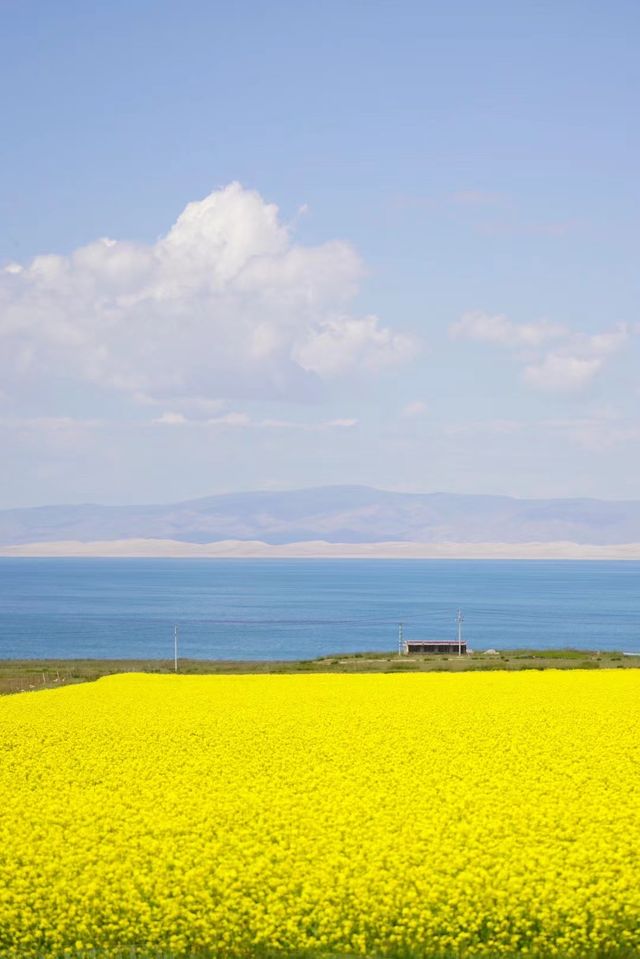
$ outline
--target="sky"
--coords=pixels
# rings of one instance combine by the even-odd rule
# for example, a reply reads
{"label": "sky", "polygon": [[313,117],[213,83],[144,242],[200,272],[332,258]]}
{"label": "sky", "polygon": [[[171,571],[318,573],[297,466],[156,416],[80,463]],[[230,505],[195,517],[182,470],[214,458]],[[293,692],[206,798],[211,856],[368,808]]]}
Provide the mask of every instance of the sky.
{"label": "sky", "polygon": [[637,498],[640,467],[639,165],[640,9],[635,2],[430,2],[426,0],[237,0],[233,4],[200,0],[109,0],[0,0],[0,440],[3,456],[0,508],[78,502],[131,503],[175,501],[227,491],[353,484],[408,491],[504,494],[525,497]]}

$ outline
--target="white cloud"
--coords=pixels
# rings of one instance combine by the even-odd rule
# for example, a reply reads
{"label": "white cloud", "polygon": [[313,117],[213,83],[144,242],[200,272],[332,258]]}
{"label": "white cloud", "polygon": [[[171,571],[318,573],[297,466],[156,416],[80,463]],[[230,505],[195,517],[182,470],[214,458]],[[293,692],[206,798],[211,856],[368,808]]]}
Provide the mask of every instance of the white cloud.
{"label": "white cloud", "polygon": [[404,418],[415,418],[424,415],[427,411],[427,405],[423,402],[418,400],[407,403],[402,409],[400,415]]}
{"label": "white cloud", "polygon": [[251,425],[257,428],[295,430],[299,430],[305,432],[321,432],[338,429],[338,430],[355,428],[358,424],[358,420],[354,418],[337,418],[316,422],[309,423],[305,422],[276,419],[266,419],[258,421],[253,421]]}
{"label": "white cloud", "polygon": [[98,435],[105,425],[105,420],[64,416],[10,416],[0,418],[0,430],[3,434],[3,445],[9,436],[23,448],[30,448],[36,451],[39,459],[45,454],[81,459],[88,444],[92,445],[98,441]]}
{"label": "white cloud", "polygon": [[571,392],[582,388],[589,383],[602,366],[602,359],[567,355],[560,353],[550,352],[539,361],[527,365],[523,372],[523,379],[529,385],[540,390],[558,392]]}
{"label": "white cloud", "polygon": [[506,197],[502,194],[492,191],[473,189],[466,189],[451,194],[450,199],[454,204],[465,207],[483,207],[504,204]]}
{"label": "white cloud", "polygon": [[[571,393],[585,388],[602,369],[608,357],[615,353],[629,336],[629,329],[624,323],[612,330],[594,334],[575,333],[566,327],[543,320],[527,324],[517,324],[504,315],[476,311],[466,313],[449,327],[452,338],[488,343],[513,350],[524,365],[522,374],[524,383],[539,391]],[[551,349],[544,349],[550,340],[555,342]]]}
{"label": "white cloud", "polygon": [[509,347],[536,347],[549,340],[560,338],[566,334],[566,328],[545,320],[527,324],[518,324],[512,321],[504,314],[491,314],[480,311],[469,311],[450,326],[450,333],[454,339],[466,339]]}
{"label": "white cloud", "polygon": [[347,429],[355,427],[358,423],[358,419],[350,418],[338,418],[316,422],[309,422],[271,418],[253,419],[245,412],[231,411],[225,414],[205,419],[187,419],[183,414],[172,412],[165,412],[159,417],[152,420],[152,424],[176,426],[187,426],[200,428],[209,427],[221,427],[248,428],[262,430],[297,430],[305,432],[314,432],[338,429]]}
{"label": "white cloud", "polygon": [[636,443],[640,436],[640,424],[636,421],[629,421],[613,411],[601,410],[579,418],[567,419],[555,419],[544,421],[541,425],[544,429],[567,439],[577,446],[590,452],[602,452],[631,443]]}
{"label": "white cloud", "polygon": [[320,425],[324,428],[329,429],[336,428],[340,429],[345,428],[349,429],[357,426],[359,421],[355,418],[339,418],[335,419],[329,420]]}
{"label": "white cloud", "polygon": [[252,425],[250,417],[245,412],[233,412],[233,411],[222,415],[210,418],[204,421],[204,425],[211,426],[219,426],[246,427]]}
{"label": "white cloud", "polygon": [[411,353],[408,338],[383,326],[376,316],[356,317],[347,310],[362,275],[361,261],[351,245],[337,240],[309,248],[293,243],[289,228],[279,221],[278,209],[235,183],[187,206],[172,228],[152,246],[102,238],[65,256],[40,255],[27,265],[11,264],[0,273],[0,342],[6,380],[35,384],[48,376],[79,380],[161,403],[163,398],[182,403],[192,398],[208,403],[221,397],[300,398],[313,389],[319,378],[349,374],[355,369],[372,372],[408,360]]}
{"label": "white cloud", "polygon": [[443,431],[446,435],[468,435],[475,436],[483,434],[492,435],[511,435],[522,431],[524,425],[522,421],[513,419],[503,418],[494,418],[486,420],[466,420],[462,422],[458,421],[444,426]]}
{"label": "white cloud", "polygon": [[619,324],[615,329],[602,333],[580,337],[579,342],[584,350],[592,355],[603,358],[610,354],[615,353],[625,342],[628,339],[630,331],[627,324]]}
{"label": "white cloud", "polygon": [[373,372],[408,361],[414,352],[416,345],[411,337],[396,333],[380,325],[379,319],[375,316],[356,318],[348,316],[340,316],[327,319],[308,332],[307,338],[297,345],[294,351],[294,357],[303,369],[328,377],[344,374],[352,368]]}
{"label": "white cloud", "polygon": [[563,347],[549,352],[537,360],[526,365],[523,372],[523,378],[527,384],[539,390],[557,392],[570,392],[579,391],[589,384],[602,369],[607,358],[621,348],[630,333],[625,325],[621,325],[614,330],[592,335],[574,334],[569,337]]}
{"label": "white cloud", "polygon": [[168,425],[181,425],[188,422],[183,414],[177,412],[167,411],[162,414],[161,416],[154,419],[153,423]]}

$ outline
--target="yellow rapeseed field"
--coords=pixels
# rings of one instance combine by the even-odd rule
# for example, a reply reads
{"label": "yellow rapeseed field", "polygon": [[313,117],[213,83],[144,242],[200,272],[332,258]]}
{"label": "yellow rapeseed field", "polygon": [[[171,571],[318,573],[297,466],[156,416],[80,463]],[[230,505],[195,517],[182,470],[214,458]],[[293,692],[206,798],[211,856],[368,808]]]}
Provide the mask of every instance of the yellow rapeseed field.
{"label": "yellow rapeseed field", "polygon": [[123,675],[80,686],[8,697],[0,701],[0,956],[23,959],[91,954],[102,956],[248,956],[274,953],[403,956],[633,956],[640,951],[640,672],[624,670],[463,674],[172,677]]}

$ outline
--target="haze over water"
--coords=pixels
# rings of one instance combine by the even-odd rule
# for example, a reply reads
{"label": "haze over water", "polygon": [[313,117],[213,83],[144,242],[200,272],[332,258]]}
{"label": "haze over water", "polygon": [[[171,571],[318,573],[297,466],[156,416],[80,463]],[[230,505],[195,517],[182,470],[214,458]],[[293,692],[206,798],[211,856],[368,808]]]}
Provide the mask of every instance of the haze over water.
{"label": "haze over water", "polygon": [[457,607],[464,611],[464,636],[471,649],[575,646],[587,649],[640,651],[640,562],[373,560],[215,560],[1,559],[0,564],[0,658],[170,658],[173,654],[173,626],[179,624],[181,656],[191,658],[250,659],[312,658],[326,653],[397,649],[397,624],[403,621],[407,638],[454,638]]}

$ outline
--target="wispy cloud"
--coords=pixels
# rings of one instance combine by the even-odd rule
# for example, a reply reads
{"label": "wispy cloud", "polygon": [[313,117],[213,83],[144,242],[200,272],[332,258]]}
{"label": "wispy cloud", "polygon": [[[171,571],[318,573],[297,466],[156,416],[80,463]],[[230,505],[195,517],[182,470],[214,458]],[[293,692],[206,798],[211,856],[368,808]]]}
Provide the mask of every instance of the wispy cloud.
{"label": "wispy cloud", "polygon": [[185,416],[181,413],[173,411],[166,411],[160,416],[153,419],[152,423],[162,425],[177,426],[185,424],[188,422]]}
{"label": "wispy cloud", "polygon": [[455,192],[450,196],[451,202],[457,206],[474,208],[481,207],[488,207],[503,204],[506,199],[504,195],[499,192],[479,189],[468,189]]}
{"label": "wispy cloud", "polygon": [[49,453],[69,455],[75,458],[81,457],[86,446],[96,441],[100,431],[106,426],[105,421],[97,418],[78,418],[67,416],[36,416],[32,417],[6,416],[0,418],[0,431],[24,446],[38,451],[40,458],[45,451]]}
{"label": "wispy cloud", "polygon": [[82,429],[86,430],[95,429],[104,425],[105,421],[98,418],[79,418],[67,416],[36,416],[32,417],[10,416],[2,416],[0,420],[0,426],[24,430],[31,430],[45,432],[57,432]]}
{"label": "wispy cloud", "polygon": [[523,421],[507,418],[493,418],[482,420],[466,420],[462,422],[456,422],[446,425],[442,431],[445,435],[451,436],[468,435],[510,435],[523,431],[527,425]]}
{"label": "wispy cloud", "polygon": [[565,219],[549,220],[504,219],[496,220],[486,220],[476,223],[475,230],[483,236],[492,237],[521,236],[561,238],[576,231],[581,225],[580,221],[570,218]]}
{"label": "wispy cloud", "polygon": [[175,427],[195,427],[200,429],[210,427],[223,427],[262,430],[296,430],[306,432],[314,432],[338,429],[350,429],[358,425],[358,420],[354,418],[337,418],[311,422],[271,418],[252,418],[246,412],[233,411],[217,416],[205,419],[188,419],[182,413],[168,411],[151,421],[156,425]]}
{"label": "wispy cloud", "polygon": [[412,419],[424,416],[427,412],[428,409],[427,404],[420,400],[416,400],[406,404],[401,410],[400,414],[402,418],[408,419]]}
{"label": "wispy cloud", "polygon": [[533,323],[519,324],[512,321],[504,314],[492,314],[481,311],[469,311],[450,326],[451,336],[455,339],[465,339],[508,347],[538,346],[549,340],[567,336],[566,328],[543,319]]}

